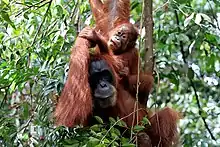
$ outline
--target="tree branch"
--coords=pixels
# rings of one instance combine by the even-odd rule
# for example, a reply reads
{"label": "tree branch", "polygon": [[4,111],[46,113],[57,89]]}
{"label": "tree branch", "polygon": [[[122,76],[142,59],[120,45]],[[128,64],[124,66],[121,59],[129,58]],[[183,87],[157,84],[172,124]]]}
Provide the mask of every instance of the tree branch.
{"label": "tree branch", "polygon": [[[216,139],[210,129],[206,121],[206,119],[203,115],[202,117],[202,108],[199,100],[199,96],[198,96],[196,88],[192,79],[188,79],[190,80],[190,85],[192,86],[196,99],[197,105],[199,109],[199,114],[202,119],[204,123],[205,127],[209,133],[212,139],[215,140],[216,140]],[[180,50],[182,55],[183,61],[184,63],[188,65],[187,63],[187,59],[185,58],[187,58],[185,54],[184,49],[183,43],[184,42],[180,41]],[[178,32],[181,32],[179,24],[179,20],[177,11],[175,10],[176,23],[177,23],[178,28]]]}
{"label": "tree branch", "polygon": [[144,71],[147,72],[153,72],[154,64],[153,47],[153,26],[152,9],[152,0],[144,0],[144,13],[145,35],[145,42],[144,47],[145,51],[144,62]]}
{"label": "tree branch", "polygon": [[[45,13],[42,21],[36,33],[35,34],[34,38],[31,44],[28,48],[28,49],[33,46],[41,29],[45,20],[47,16],[47,14],[49,11],[50,7],[52,3],[52,0],[50,0],[49,3],[49,4]],[[31,53],[29,49],[28,62],[28,67],[32,66],[31,65],[30,62],[31,64]]]}

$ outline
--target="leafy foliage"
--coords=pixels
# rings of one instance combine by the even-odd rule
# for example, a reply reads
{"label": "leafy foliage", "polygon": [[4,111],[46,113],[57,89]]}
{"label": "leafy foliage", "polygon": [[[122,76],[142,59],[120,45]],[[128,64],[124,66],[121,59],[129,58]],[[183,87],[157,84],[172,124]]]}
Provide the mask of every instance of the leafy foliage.
{"label": "leafy foliage", "polygon": [[[97,117],[99,124],[95,125],[90,128],[80,128],[68,129],[64,127],[54,127],[52,114],[56,102],[65,82],[67,75],[70,50],[79,31],[87,24],[95,24],[91,17],[91,13],[88,1],[76,0],[78,1],[56,0],[22,0],[18,1],[12,0],[1,0],[0,5],[0,106],[0,146],[95,146],[99,147],[111,145],[112,146],[135,146],[130,138],[124,138],[118,128],[127,126],[121,121],[110,118],[111,125],[107,127],[103,124],[101,119]],[[160,108],[167,106],[171,106],[184,113],[184,117],[180,122],[181,141],[184,146],[216,146],[220,144],[220,106],[219,102],[220,74],[220,28],[219,1],[184,1],[180,0],[174,1],[171,0],[166,2],[160,1],[154,2],[154,44],[156,59],[156,71],[158,74],[155,79],[155,83],[161,82],[159,86],[155,84],[155,88],[150,98],[149,108],[155,105]],[[138,1],[132,1],[132,17],[137,23],[140,19],[142,2]],[[142,126],[135,126],[131,133],[143,129]],[[143,120],[146,124],[148,120]]]}

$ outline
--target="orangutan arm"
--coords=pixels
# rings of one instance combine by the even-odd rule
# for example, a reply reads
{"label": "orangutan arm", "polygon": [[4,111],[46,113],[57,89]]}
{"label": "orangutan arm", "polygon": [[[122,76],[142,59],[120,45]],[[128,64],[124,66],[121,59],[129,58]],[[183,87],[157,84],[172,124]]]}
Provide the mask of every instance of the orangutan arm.
{"label": "orangutan arm", "polygon": [[[139,79],[139,85],[138,94],[139,102],[144,105],[146,105],[148,100],[149,92],[150,94],[154,81],[154,79],[152,75],[150,74],[140,74]],[[136,95],[137,91],[137,81],[138,75],[132,75],[128,77],[128,80],[129,90],[132,94],[133,92],[133,95]]]}
{"label": "orangutan arm", "polygon": [[[131,92],[133,96],[136,95],[137,91],[138,70],[138,63],[139,57],[138,52],[136,48],[132,48],[134,49],[130,49],[126,52],[120,55],[117,55],[122,59],[126,61],[124,61],[124,65],[123,67],[120,71],[122,71],[128,67],[129,68],[129,72],[127,72],[127,75],[122,75],[121,73],[122,78],[122,82],[124,82],[124,84],[123,84],[129,92]],[[148,96],[152,88],[154,81],[152,74],[148,73],[143,73],[141,69],[140,68],[139,74],[140,72],[139,80],[139,84],[138,95],[139,101],[142,105],[146,105],[148,98]]]}
{"label": "orangutan arm", "polygon": [[91,43],[96,44],[97,44],[99,48],[101,53],[104,53],[111,54],[111,52],[108,48],[107,42],[103,36],[99,33],[95,31],[95,30],[88,26],[84,28],[82,32],[80,32],[79,37],[81,37],[89,40]]}
{"label": "orangutan arm", "polygon": [[54,115],[56,119],[56,125],[63,125],[68,127],[72,127],[79,124],[86,124],[88,116],[92,113],[92,99],[90,87],[88,81],[88,68],[90,57],[89,52],[89,48],[91,44],[88,40],[80,37],[77,37],[77,38],[73,47],[72,50],[69,68],[68,76],[67,80],[63,89],[57,105],[55,111]]}

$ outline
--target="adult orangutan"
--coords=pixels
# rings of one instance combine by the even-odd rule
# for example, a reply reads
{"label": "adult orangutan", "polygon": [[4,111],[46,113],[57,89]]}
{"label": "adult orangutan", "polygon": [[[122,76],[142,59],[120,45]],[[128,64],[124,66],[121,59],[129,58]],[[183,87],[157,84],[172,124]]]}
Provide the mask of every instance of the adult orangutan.
{"label": "adult orangutan", "polygon": [[[90,88],[95,83],[89,83],[89,79],[89,75],[92,76],[92,72],[88,74],[90,64],[93,65],[95,60],[104,60],[109,67],[102,67],[101,61],[96,63],[101,67],[107,69],[111,69],[111,73],[112,73],[111,77],[114,82],[110,84],[114,87],[110,93],[114,91],[118,95],[112,94],[115,96],[110,97],[109,103],[112,102],[112,104],[105,103],[106,106],[101,105],[101,109],[102,108],[113,106],[115,101],[121,107],[127,107],[125,104],[130,101],[129,94],[130,93],[126,94],[126,92],[122,86],[118,86],[119,77],[117,75],[115,71],[120,66],[120,62],[115,62],[108,50],[101,50],[97,50],[97,53],[93,56],[89,56],[89,49],[92,43],[86,39],[77,36],[74,47],[72,49],[69,71],[67,80],[63,89],[57,105],[55,110],[56,124],[59,125],[64,125],[70,127],[74,126],[78,124],[88,125],[88,118],[92,113],[94,104],[97,104],[94,98],[101,99],[96,97],[103,95],[105,98],[105,94],[103,94],[102,90]],[[124,114],[128,114],[122,111],[126,111],[124,110],[118,110],[119,108],[114,107],[113,113],[115,109],[118,114],[112,114],[117,117],[119,113]],[[80,32],[79,36],[85,32],[88,27],[86,27]],[[131,110],[125,110],[127,111],[131,112],[133,106],[135,105],[131,105]],[[136,101],[132,98],[132,104]],[[102,93],[95,93],[96,90]],[[102,87],[102,82],[100,86],[96,85],[98,87]],[[125,95],[121,99],[121,95]],[[102,75],[98,74],[99,78]],[[119,101],[114,99],[119,98]],[[128,99],[128,100],[120,100],[122,99]],[[101,51],[102,54],[98,53]]]}
{"label": "adult orangutan", "polygon": [[[118,116],[124,120],[130,128],[132,125],[133,119],[133,115],[129,115],[134,111],[135,102],[135,98],[127,91],[126,91],[122,85],[118,83],[119,79],[115,71],[117,64],[112,57],[107,51],[90,57],[89,52],[89,48],[92,44],[87,40],[81,37],[77,37],[75,44],[72,50],[68,77],[63,90],[60,97],[55,111],[56,123],[58,125],[64,125],[68,127],[73,127],[80,124],[86,125],[90,125],[90,116],[94,114],[105,118]],[[178,114],[173,109],[167,108],[163,110],[156,113],[156,114],[149,118],[152,127],[150,129],[146,129],[144,133],[146,132],[149,136],[153,145],[157,145],[159,143],[163,146],[167,147],[173,143],[175,139],[177,132],[176,122],[179,118]],[[146,111],[144,106],[138,103],[138,108],[142,108],[138,113],[138,117],[135,116],[135,120],[137,117],[139,123],[143,117],[149,115]],[[94,81],[92,80],[94,75],[100,79]],[[134,126],[137,121],[136,119],[134,124]]]}
{"label": "adult orangutan", "polygon": [[[86,39],[79,37],[77,37],[77,38],[74,45],[72,49],[71,57],[69,67],[69,71],[67,80],[63,89],[57,105],[55,111],[54,115],[56,119],[56,124],[59,125],[64,125],[68,127],[72,127],[78,124],[88,125],[88,118],[92,113],[93,108],[91,107],[93,106],[92,93],[89,83],[89,78],[88,71],[90,62],[92,58],[90,58],[89,49],[91,47],[92,43]],[[107,50],[103,50],[101,56],[98,52],[97,54],[98,55],[93,58],[95,59],[103,59],[108,63],[112,70],[113,69],[117,69],[117,64],[112,57],[108,55],[108,51]],[[117,78],[118,77],[115,73],[113,77]],[[86,28],[80,32],[83,33]]]}

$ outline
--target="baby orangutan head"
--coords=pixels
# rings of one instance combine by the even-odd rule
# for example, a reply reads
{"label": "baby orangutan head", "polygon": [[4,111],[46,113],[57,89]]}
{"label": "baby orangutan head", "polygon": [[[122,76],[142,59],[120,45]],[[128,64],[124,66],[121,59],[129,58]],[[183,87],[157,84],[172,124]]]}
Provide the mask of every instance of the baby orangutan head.
{"label": "baby orangutan head", "polygon": [[119,54],[123,52],[127,49],[134,48],[138,35],[137,29],[130,23],[123,23],[115,28],[111,31],[110,31],[109,35],[108,46],[111,50],[112,49],[115,54]]}

